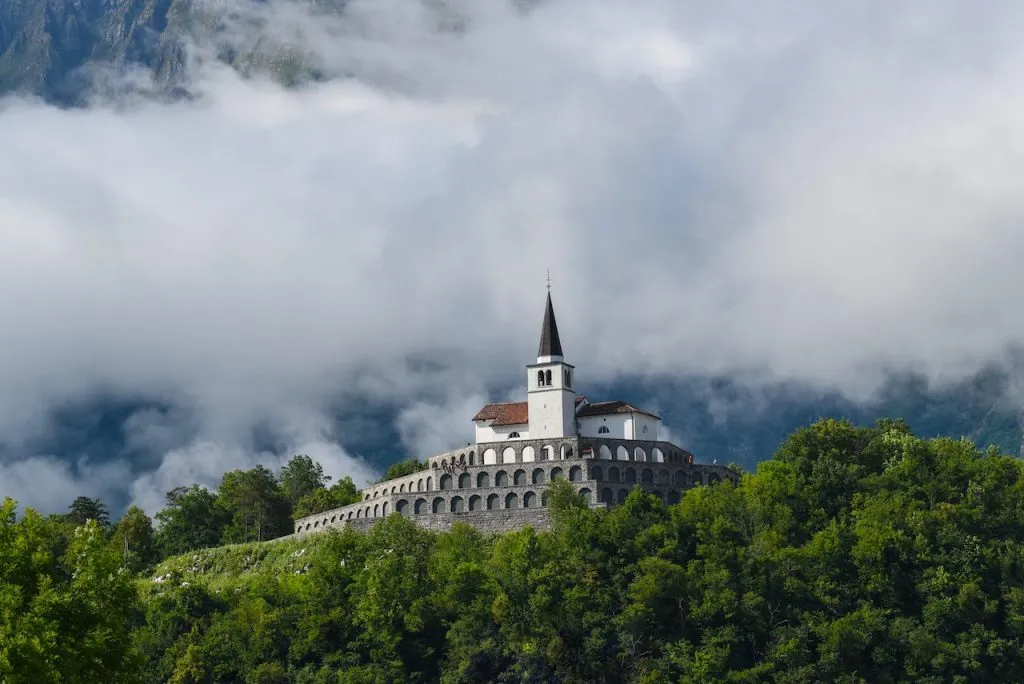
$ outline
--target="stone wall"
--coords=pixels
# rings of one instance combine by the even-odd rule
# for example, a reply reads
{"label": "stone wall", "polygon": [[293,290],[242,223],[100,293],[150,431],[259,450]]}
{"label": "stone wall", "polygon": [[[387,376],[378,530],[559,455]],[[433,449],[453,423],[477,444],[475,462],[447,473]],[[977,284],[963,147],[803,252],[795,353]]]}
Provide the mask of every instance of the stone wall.
{"label": "stone wall", "polygon": [[[364,501],[297,520],[294,534],[307,534],[334,527],[350,526],[366,530],[375,522],[394,512],[409,516],[429,529],[447,529],[453,520],[461,519],[487,530],[503,531],[531,523],[521,521],[546,521],[546,486],[555,477],[567,478],[591,505],[611,506],[622,502],[634,486],[640,486],[670,504],[678,502],[684,489],[737,478],[726,467],[679,463],[682,458],[674,458],[675,463],[580,458],[575,448],[572,457],[564,460],[530,461],[489,465],[476,465],[444,470],[437,467],[363,489]],[[631,446],[652,449],[669,443],[655,442],[630,442]],[[570,441],[578,444],[617,442],[621,440],[591,440],[574,438]],[[682,455],[666,449],[663,454]],[[500,528],[506,522],[513,527]]]}

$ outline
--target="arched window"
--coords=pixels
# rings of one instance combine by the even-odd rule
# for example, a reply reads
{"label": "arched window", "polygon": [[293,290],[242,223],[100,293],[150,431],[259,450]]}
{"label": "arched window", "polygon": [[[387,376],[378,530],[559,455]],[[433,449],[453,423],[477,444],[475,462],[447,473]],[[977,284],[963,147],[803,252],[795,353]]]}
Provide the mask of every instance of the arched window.
{"label": "arched window", "polygon": [[547,370],[546,372],[545,370],[545,385],[550,386],[552,383],[552,375],[551,370]]}
{"label": "arched window", "polygon": [[566,387],[570,389],[572,384],[571,381],[571,372],[568,368],[564,372],[564,382]]}
{"label": "arched window", "polygon": [[515,431],[514,431],[509,434],[509,438],[512,439],[520,438],[520,433]]}
{"label": "arched window", "polygon": [[607,426],[603,425],[601,426],[600,426],[598,430],[598,434],[609,434],[610,432],[609,428]]}
{"label": "arched window", "polygon": [[542,370],[538,370],[537,375],[537,382],[538,386],[543,386],[545,385],[544,378],[544,371]]}

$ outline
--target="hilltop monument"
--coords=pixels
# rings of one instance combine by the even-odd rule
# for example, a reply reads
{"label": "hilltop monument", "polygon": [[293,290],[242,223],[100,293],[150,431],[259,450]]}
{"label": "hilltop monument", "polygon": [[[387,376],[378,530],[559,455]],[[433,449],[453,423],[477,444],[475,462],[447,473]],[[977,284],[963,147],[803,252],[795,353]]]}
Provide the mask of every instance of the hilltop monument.
{"label": "hilltop monument", "polygon": [[347,525],[364,530],[389,514],[400,513],[431,529],[444,530],[461,520],[485,532],[502,532],[528,525],[543,529],[548,526],[546,485],[556,478],[567,478],[590,506],[604,508],[622,503],[636,485],[670,503],[678,503],[683,489],[736,479],[736,474],[722,466],[697,464],[691,452],[659,438],[660,416],[621,400],[593,402],[575,390],[575,367],[566,361],[557,326],[549,285],[536,361],[526,366],[526,401],[485,404],[473,418],[475,437],[473,444],[431,457],[425,470],[364,488],[361,502],[300,519],[295,522],[295,534],[304,534]]}

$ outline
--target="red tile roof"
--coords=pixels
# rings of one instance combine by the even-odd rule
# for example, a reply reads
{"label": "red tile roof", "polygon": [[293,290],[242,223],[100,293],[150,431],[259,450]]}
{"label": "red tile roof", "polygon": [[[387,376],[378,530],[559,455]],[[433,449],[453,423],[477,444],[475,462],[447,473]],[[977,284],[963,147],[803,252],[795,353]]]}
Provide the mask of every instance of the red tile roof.
{"label": "red tile roof", "polygon": [[491,421],[492,426],[520,425],[528,423],[528,402],[516,402],[514,403],[499,403],[486,405],[474,416],[473,421]]}
{"label": "red tile roof", "polygon": [[581,417],[594,416],[627,413],[639,413],[660,419],[658,416],[650,412],[636,407],[624,401],[608,401],[606,402],[591,403],[579,409],[576,416]]}

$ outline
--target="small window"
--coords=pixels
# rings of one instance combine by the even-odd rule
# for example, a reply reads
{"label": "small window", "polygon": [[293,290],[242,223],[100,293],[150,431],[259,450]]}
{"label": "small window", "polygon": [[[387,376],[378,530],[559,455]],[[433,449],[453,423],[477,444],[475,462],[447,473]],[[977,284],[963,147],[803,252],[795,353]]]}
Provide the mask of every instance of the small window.
{"label": "small window", "polygon": [[570,387],[572,386],[571,377],[571,371],[567,369],[566,369],[564,373],[565,383],[566,387]]}
{"label": "small window", "polygon": [[648,426],[646,425],[644,425],[642,429],[643,434],[648,432]]}
{"label": "small window", "polygon": [[598,434],[609,434],[610,432],[609,428],[606,426],[602,425],[598,430]]}
{"label": "small window", "polygon": [[515,431],[509,434],[509,438],[512,439],[520,438],[520,433]]}
{"label": "small window", "polygon": [[547,370],[546,372],[545,370],[545,385],[550,386],[552,383],[552,377],[551,370]]}
{"label": "small window", "polygon": [[537,375],[537,382],[538,386],[544,386],[545,382],[544,381],[544,371],[542,370],[538,370]]}

